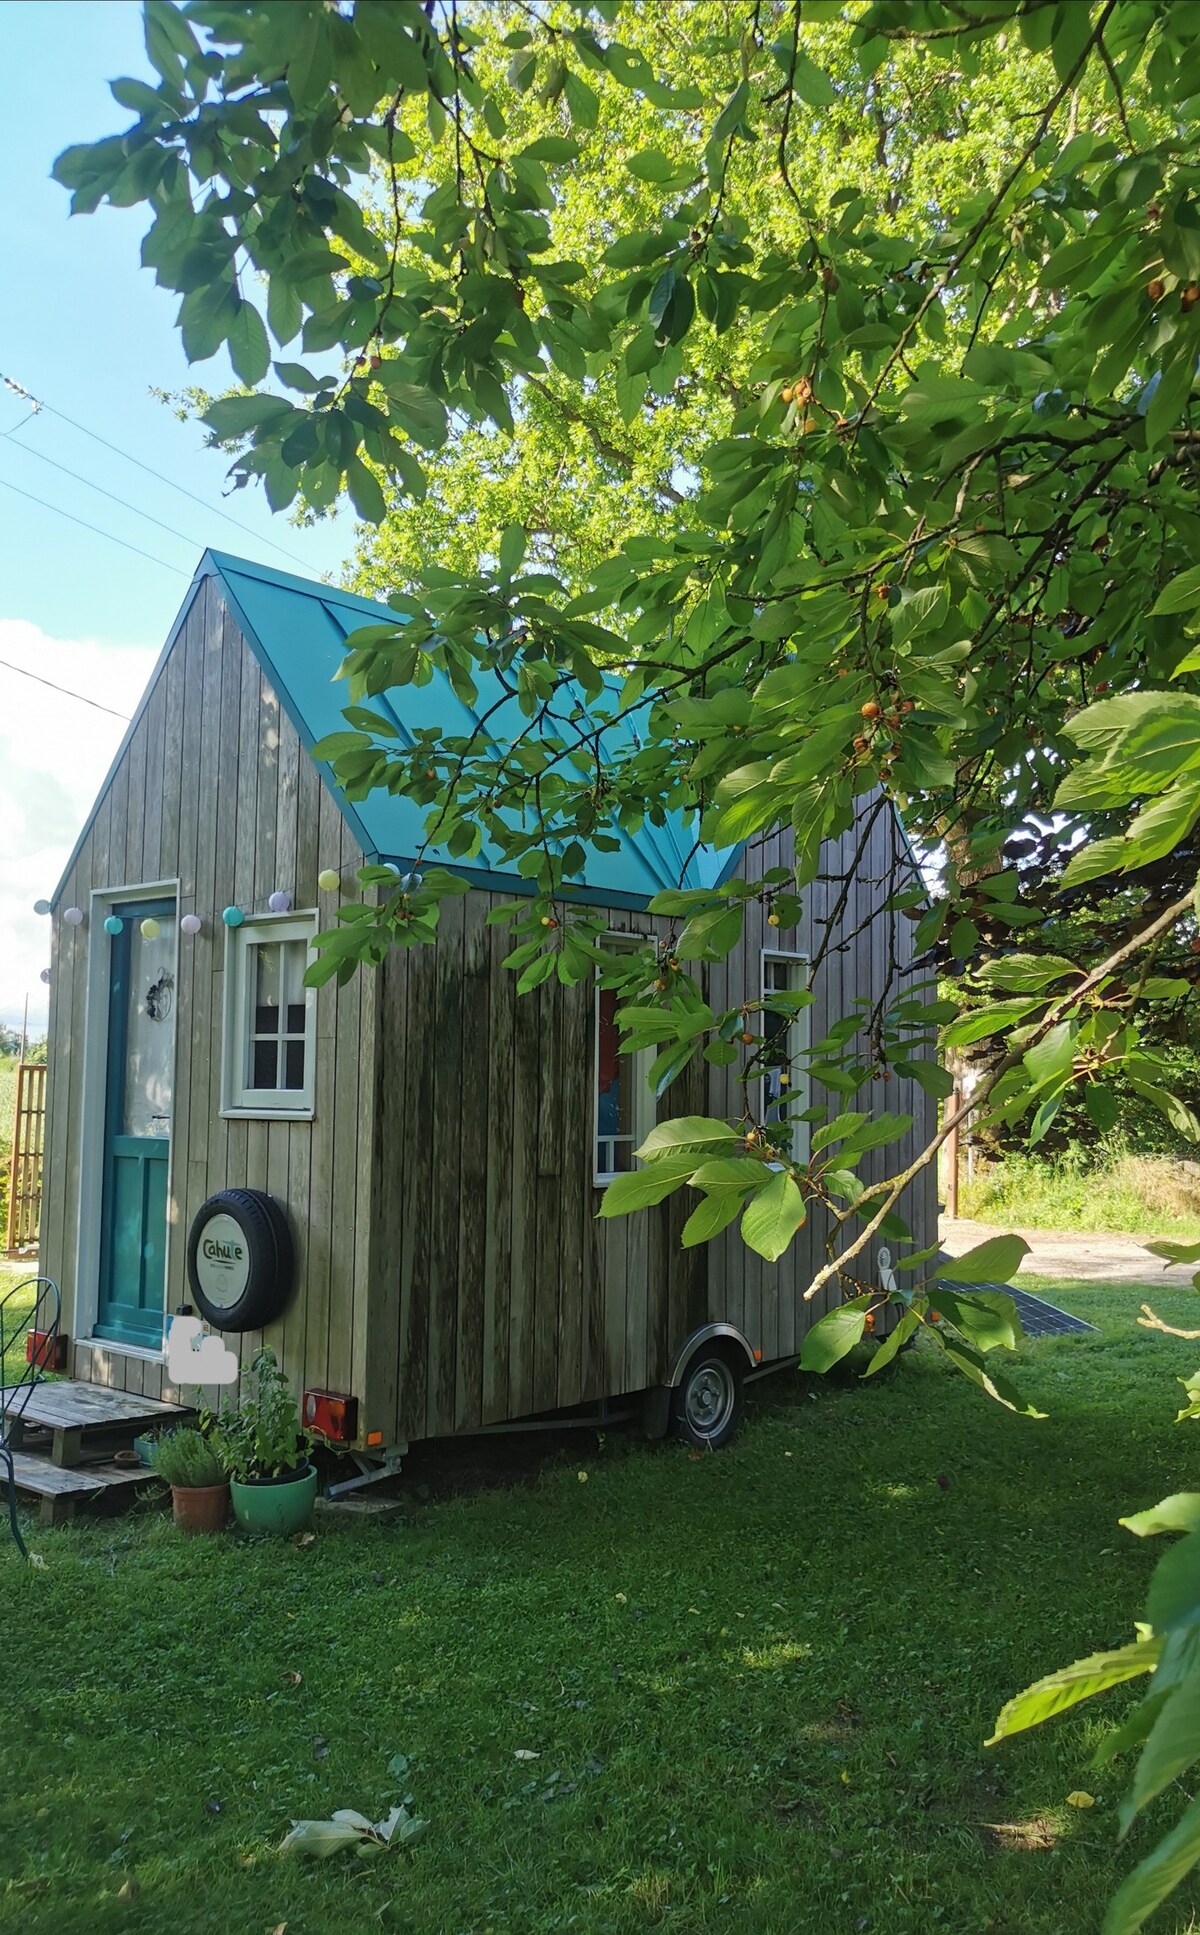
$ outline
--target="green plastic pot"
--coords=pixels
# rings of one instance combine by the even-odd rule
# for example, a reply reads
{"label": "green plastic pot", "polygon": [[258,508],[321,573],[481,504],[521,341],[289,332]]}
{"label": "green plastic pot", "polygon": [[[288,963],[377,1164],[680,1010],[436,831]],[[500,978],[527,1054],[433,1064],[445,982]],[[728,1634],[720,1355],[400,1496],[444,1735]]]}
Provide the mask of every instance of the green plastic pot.
{"label": "green plastic pot", "polygon": [[309,1464],[283,1477],[248,1483],[231,1480],[230,1490],[235,1521],[245,1530],[289,1536],[305,1529],[311,1517],[317,1490],[317,1470]]}

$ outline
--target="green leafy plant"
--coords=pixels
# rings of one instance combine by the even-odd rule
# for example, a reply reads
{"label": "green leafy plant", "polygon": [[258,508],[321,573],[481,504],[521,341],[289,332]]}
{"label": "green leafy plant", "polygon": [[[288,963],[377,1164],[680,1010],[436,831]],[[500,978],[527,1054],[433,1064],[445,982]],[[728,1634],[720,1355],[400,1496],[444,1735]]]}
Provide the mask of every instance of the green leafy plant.
{"label": "green leafy plant", "polygon": [[272,1350],[266,1346],[257,1353],[245,1377],[238,1406],[225,1403],[210,1424],[210,1438],[227,1475],[241,1483],[253,1483],[290,1474],[304,1466],[312,1438],[301,1426],[298,1406]]}
{"label": "green leafy plant", "polygon": [[201,1430],[194,1427],[182,1426],[156,1437],[152,1453],[152,1467],[156,1474],[173,1488],[197,1488],[221,1485],[226,1474],[221,1460],[214,1446]]}

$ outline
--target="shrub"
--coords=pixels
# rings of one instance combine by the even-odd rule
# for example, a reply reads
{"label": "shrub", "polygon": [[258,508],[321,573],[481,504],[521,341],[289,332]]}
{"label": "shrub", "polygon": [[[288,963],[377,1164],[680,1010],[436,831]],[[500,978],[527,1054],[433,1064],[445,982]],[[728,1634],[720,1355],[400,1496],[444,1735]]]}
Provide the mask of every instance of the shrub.
{"label": "shrub", "polygon": [[1159,1235],[1168,1218],[1174,1235],[1200,1234],[1200,1164],[1163,1157],[1132,1154],[1119,1142],[1087,1152],[1075,1144],[1056,1157],[1009,1154],[971,1182],[962,1182],[959,1194],[960,1215],[1028,1227]]}
{"label": "shrub", "polygon": [[153,1470],[173,1487],[194,1488],[219,1485],[226,1477],[216,1452],[200,1430],[194,1427],[181,1427],[156,1438],[152,1453]]}

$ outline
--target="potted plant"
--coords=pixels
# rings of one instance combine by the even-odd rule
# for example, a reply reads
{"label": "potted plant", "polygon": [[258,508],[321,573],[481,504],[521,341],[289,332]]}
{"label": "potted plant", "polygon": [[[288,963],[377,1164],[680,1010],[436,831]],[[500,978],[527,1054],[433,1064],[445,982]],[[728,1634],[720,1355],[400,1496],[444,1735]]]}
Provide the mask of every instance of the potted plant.
{"label": "potted plant", "polygon": [[317,1473],[308,1456],[311,1439],[301,1426],[298,1406],[272,1351],[266,1347],[257,1353],[246,1379],[238,1409],[224,1408],[212,1426],[212,1442],[229,1477],[234,1516],[243,1529],[290,1535],[304,1528],[310,1518],[316,1494]]}
{"label": "potted plant", "polygon": [[190,1426],[175,1429],[158,1437],[153,1444],[151,1454],[152,1469],[171,1487],[174,1522],[186,1532],[216,1532],[223,1528],[228,1514],[230,1498],[228,1482],[219,1456],[200,1430]]}

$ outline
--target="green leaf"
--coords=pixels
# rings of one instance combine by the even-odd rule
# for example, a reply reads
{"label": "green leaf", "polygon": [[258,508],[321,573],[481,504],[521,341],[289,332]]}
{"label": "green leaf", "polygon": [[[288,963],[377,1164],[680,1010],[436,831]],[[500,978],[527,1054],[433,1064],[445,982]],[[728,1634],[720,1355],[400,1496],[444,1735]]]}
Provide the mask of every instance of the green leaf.
{"label": "green leaf", "polygon": [[1110,1903],[1102,1926],[1101,1935],[1135,1935],[1155,1908],[1185,1877],[1200,1858],[1200,1799],[1199,1795],[1189,1805],[1177,1824],[1125,1880]]}
{"label": "green leaf", "polygon": [[560,165],[579,160],[581,150],[578,143],[566,137],[557,135],[547,135],[538,138],[520,150],[520,158],[538,162]]}
{"label": "green leaf", "polygon": [[769,1172],[767,1165],[753,1157],[727,1157],[704,1161],[691,1178],[692,1185],[707,1192],[739,1191],[744,1194],[751,1188],[757,1188]]}
{"label": "green leaf", "polygon": [[828,76],[801,50],[797,49],[795,55],[794,86],[797,96],[809,106],[823,107],[834,105],[837,99],[837,94]]}
{"label": "green leaf", "polygon": [[741,1142],[740,1133],[726,1122],[704,1117],[684,1117],[657,1124],[636,1152],[645,1162],[669,1154],[686,1151],[702,1153],[730,1147]]}
{"label": "green leaf", "polygon": [[1058,1023],[1024,1053],[1023,1062],[1035,1089],[1062,1078],[1072,1065],[1075,1041],[1078,1034],[1078,1023],[1069,1020]]}
{"label": "green leaf", "polygon": [[920,1329],[922,1320],[918,1312],[911,1310],[905,1312],[890,1334],[881,1341],[866,1370],[862,1374],[864,1378],[874,1375],[888,1366],[913,1334]]}
{"label": "green leaf", "polygon": [[[1155,1506],[1120,1519],[1119,1523],[1139,1537],[1153,1536],[1164,1532],[1188,1533],[1200,1530],[1200,1493],[1172,1494]],[[1200,1244],[1195,1249],[1200,1255]]]}
{"label": "green leaf", "polygon": [[827,1313],[812,1326],[804,1337],[799,1362],[800,1369],[822,1374],[846,1356],[864,1336],[866,1312],[877,1299],[871,1292],[844,1303]]}
{"label": "green leaf", "polygon": [[929,1292],[930,1305],[942,1316],[950,1320],[982,1353],[998,1347],[1014,1350],[1023,1332],[1014,1300],[1003,1292],[984,1292],[960,1297],[940,1286]]}
{"label": "green leaf", "polygon": [[680,163],[658,149],[646,149],[630,157],[625,164],[630,173],[642,181],[661,185],[672,180],[680,171]]}
{"label": "green leaf", "polygon": [[693,917],[681,931],[677,948],[678,958],[685,960],[722,960],[737,944],[741,937],[744,918],[744,906],[740,904],[712,909]]}
{"label": "green leaf", "polygon": [[728,1226],[738,1216],[745,1192],[729,1190],[705,1196],[688,1217],[681,1234],[681,1242],[684,1247],[692,1247],[710,1240]]}
{"label": "green leaf", "polygon": [[520,522],[514,520],[507,525],[500,540],[498,555],[501,571],[510,579],[516,575],[525,556],[527,543],[525,530]]}
{"label": "green leaf", "polygon": [[1196,1665],[1177,1685],[1156,1720],[1135,1769],[1130,1789],[1120,1805],[1121,1832],[1127,1832],[1136,1814],[1188,1768],[1200,1754],[1200,1665]]}
{"label": "green leaf", "polygon": [[1129,863],[1131,856],[1127,840],[1122,836],[1113,836],[1090,842],[1076,850],[1063,873],[1062,884],[1064,888],[1076,886],[1123,868]]}
{"label": "green leaf", "polygon": [[1030,1245],[1016,1234],[1005,1234],[988,1239],[956,1258],[947,1259],[939,1269],[936,1280],[957,1283],[1007,1282],[1015,1275],[1023,1257],[1029,1253]]}
{"label": "green leaf", "polygon": [[1015,954],[1001,957],[986,964],[979,971],[979,980],[1018,992],[1037,992],[1069,974],[1074,975],[1082,972],[1075,964],[1063,957],[1051,955],[1040,956]]}
{"label": "green leaf", "polygon": [[1047,1416],[1020,1394],[1010,1381],[999,1372],[989,1369],[984,1359],[974,1346],[961,1341],[935,1328],[931,1333],[950,1362],[966,1377],[995,1400],[1018,1415],[1041,1419]]}
{"label": "green leaf", "polygon": [[779,1171],[748,1205],[742,1217],[741,1234],[748,1247],[773,1264],[782,1256],[805,1219],[804,1199],[793,1178],[785,1171]]}
{"label": "green leaf", "polygon": [[659,1203],[683,1184],[689,1177],[696,1165],[694,1156],[689,1152],[681,1154],[677,1152],[646,1163],[642,1168],[616,1177],[604,1188],[598,1215],[604,1218],[611,1218]]}
{"label": "green leaf", "polygon": [[1167,1550],[1157,1565],[1151,1579],[1147,1600],[1147,1617],[1155,1633],[1166,1633],[1175,1628],[1200,1623],[1200,1531],[1192,1531]]}
{"label": "green leaf", "polygon": [[1022,999],[1016,999],[1006,1002],[994,1003],[964,1013],[946,1029],[941,1039],[945,1047],[965,1046],[1017,1025],[1038,1004]]}
{"label": "green leaf", "polygon": [[383,523],[387,514],[387,507],[383,492],[377,479],[369,468],[358,457],[351,457],[346,470],[348,489],[356,511],[364,520],[377,524]]}
{"label": "green leaf", "polygon": [[985,1744],[990,1746],[1007,1737],[1040,1724],[1087,1699],[1155,1669],[1162,1651],[1162,1641],[1157,1638],[1146,1641],[1140,1640],[1113,1651],[1090,1655],[1038,1680],[1006,1703],[996,1721],[994,1732]]}
{"label": "green leaf", "polygon": [[1142,1246],[1167,1263],[1188,1263],[1200,1261],[1200,1243],[1180,1243],[1168,1240],[1162,1240]]}
{"label": "green leaf", "polygon": [[1150,609],[1149,616],[1153,617],[1200,609],[1200,565],[1193,565],[1174,578],[1163,589]]}

